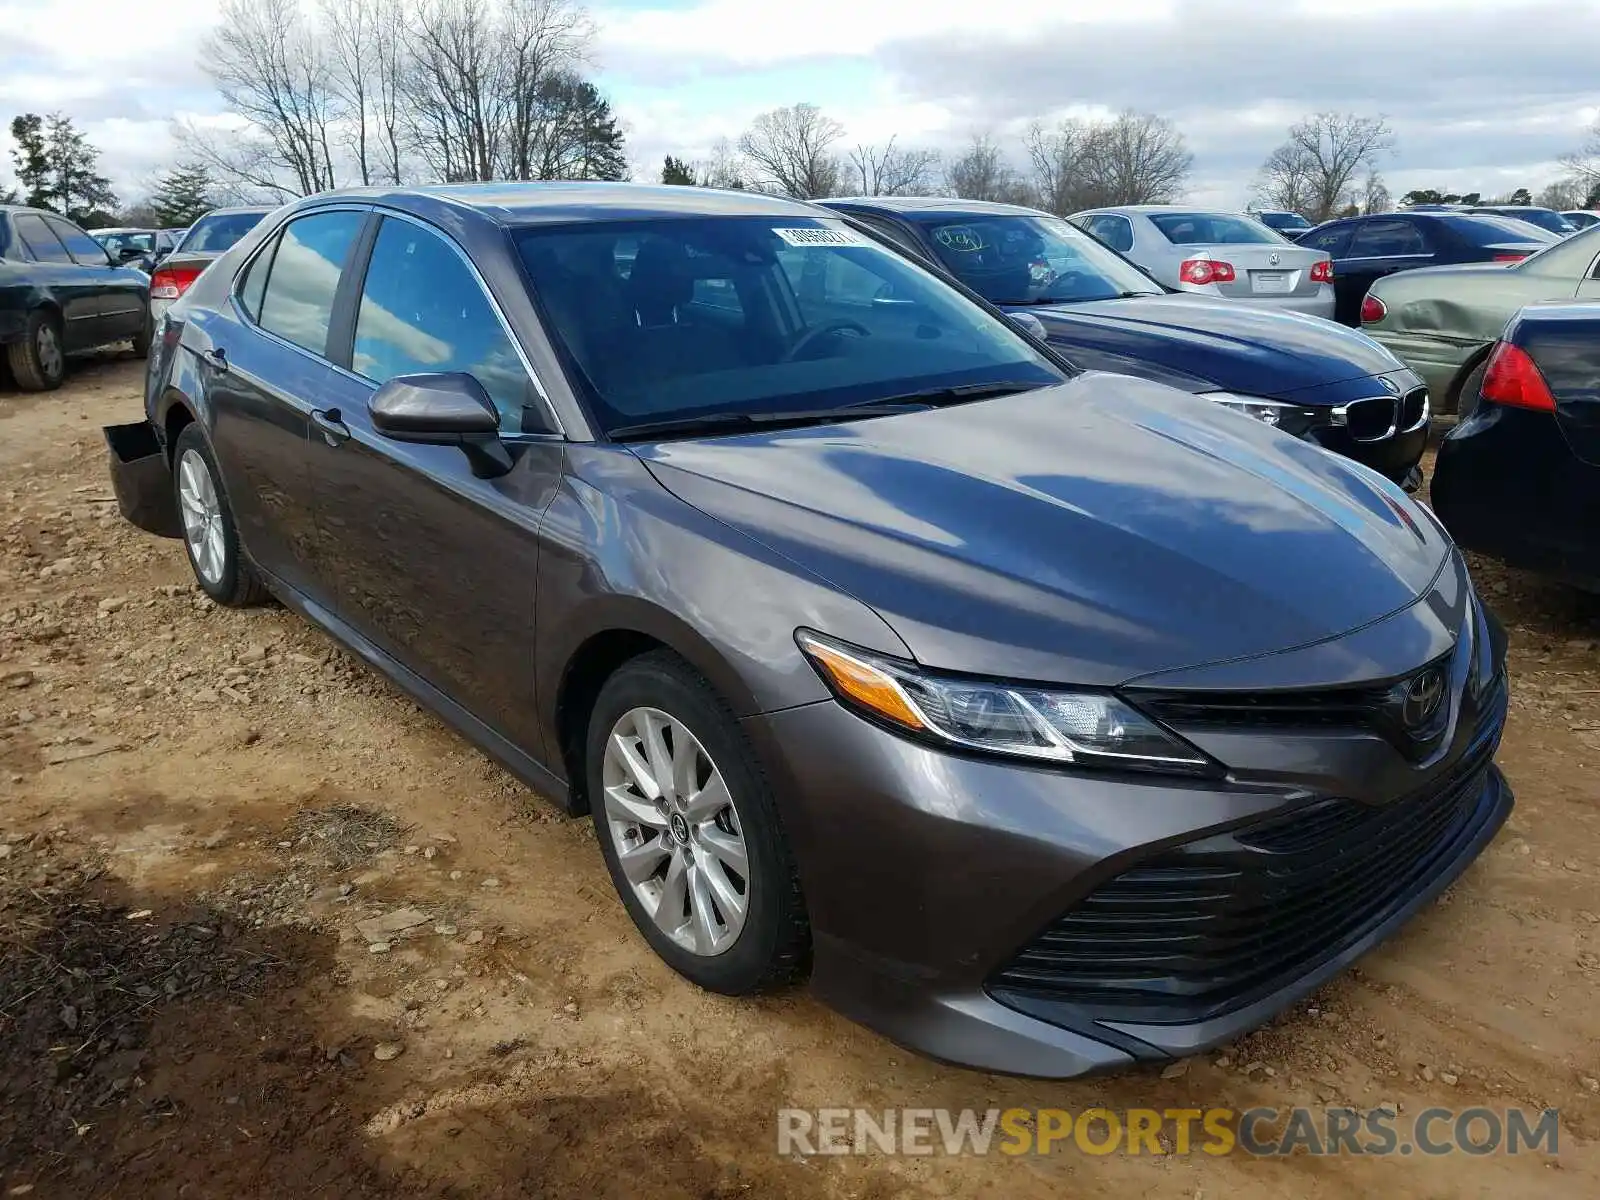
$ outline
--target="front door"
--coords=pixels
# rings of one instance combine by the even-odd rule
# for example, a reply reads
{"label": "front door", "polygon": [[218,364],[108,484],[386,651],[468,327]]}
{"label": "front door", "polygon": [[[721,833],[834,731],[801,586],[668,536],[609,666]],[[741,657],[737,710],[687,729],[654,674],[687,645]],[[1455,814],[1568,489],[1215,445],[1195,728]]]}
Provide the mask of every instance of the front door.
{"label": "front door", "polygon": [[[362,399],[313,414],[310,466],[318,496],[318,558],[337,572],[337,615],[359,633],[515,744],[528,749],[539,745],[532,672],[534,604],[540,521],[561,477],[565,443],[547,433],[530,374],[479,280],[460,251],[439,232],[410,220],[388,215],[376,235],[356,306],[348,358]],[[456,371],[471,373],[494,399],[516,466],[498,479],[477,478],[460,448],[395,442],[374,430],[365,403],[377,386],[396,375]]]}

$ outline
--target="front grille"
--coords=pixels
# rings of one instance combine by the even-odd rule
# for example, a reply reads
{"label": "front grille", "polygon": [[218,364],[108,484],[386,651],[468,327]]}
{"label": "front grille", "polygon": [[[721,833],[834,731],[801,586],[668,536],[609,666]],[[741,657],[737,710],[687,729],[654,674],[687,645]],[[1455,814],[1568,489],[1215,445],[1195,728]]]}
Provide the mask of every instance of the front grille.
{"label": "front grille", "polygon": [[1097,1018],[1158,1022],[1199,1020],[1242,1006],[1280,986],[1360,937],[1432,876],[1471,826],[1498,738],[1498,724],[1484,733],[1466,755],[1425,790],[1380,807],[1333,799],[1164,852],[1104,882],[1033,940],[990,980],[990,989],[1077,1004]]}
{"label": "front grille", "polygon": [[1351,437],[1358,441],[1369,441],[1380,440],[1388,436],[1395,428],[1397,398],[1390,396],[1383,396],[1351,401],[1345,407],[1347,428]]}
{"label": "front grille", "polygon": [[1400,417],[1397,424],[1400,431],[1411,430],[1420,424],[1426,411],[1427,397],[1426,388],[1417,388],[1405,394],[1401,400]]}

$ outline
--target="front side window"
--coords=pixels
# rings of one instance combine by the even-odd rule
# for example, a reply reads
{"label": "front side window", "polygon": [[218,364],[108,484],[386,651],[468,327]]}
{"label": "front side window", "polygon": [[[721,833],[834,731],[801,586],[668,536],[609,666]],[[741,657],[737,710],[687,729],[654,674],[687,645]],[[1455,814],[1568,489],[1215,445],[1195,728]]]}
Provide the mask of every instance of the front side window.
{"label": "front side window", "polygon": [[624,426],[734,414],[805,413],[884,401],[932,389],[1014,383],[1021,388],[1059,383],[1065,376],[1008,323],[975,306],[938,277],[841,222],[797,215],[783,218],[721,217],[527,227],[513,235],[548,329],[587,394],[598,424],[609,432]]}
{"label": "front side window", "polygon": [[1205,213],[1161,213],[1151,213],[1149,219],[1169,242],[1176,245],[1248,244],[1283,244],[1286,240],[1260,222],[1229,214]]}
{"label": "front side window", "polygon": [[35,214],[23,213],[15,217],[16,232],[37,261],[70,264],[72,260],[65,247],[51,231],[43,219]]}
{"label": "front side window", "polygon": [[262,328],[320,356],[325,354],[335,295],[343,268],[367,214],[356,211],[332,211],[307,216],[291,221],[280,235],[261,303],[258,321]]}
{"label": "front side window", "polygon": [[365,279],[356,324],[352,369],[378,384],[405,374],[461,372],[474,376],[496,404],[503,434],[522,431],[524,406],[532,402],[531,382],[508,334],[472,271],[450,245],[439,236],[409,222],[386,217],[375,242]]}
{"label": "front side window", "polygon": [[992,303],[1003,305],[1023,305],[1101,300],[1139,294],[1160,294],[1161,288],[1143,273],[1070,224],[1058,218],[1018,214],[930,222],[926,230],[942,264],[961,281]]}
{"label": "front side window", "polygon": [[104,267],[107,263],[107,254],[97,241],[80,228],[67,221],[58,218],[48,220],[48,224],[68,250],[73,259],[80,265]]}

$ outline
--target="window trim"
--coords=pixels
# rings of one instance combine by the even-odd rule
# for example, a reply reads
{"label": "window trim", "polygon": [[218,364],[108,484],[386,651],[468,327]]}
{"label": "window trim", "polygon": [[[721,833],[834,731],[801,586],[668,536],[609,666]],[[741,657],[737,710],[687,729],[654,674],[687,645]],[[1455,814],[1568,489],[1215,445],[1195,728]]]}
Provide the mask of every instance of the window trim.
{"label": "window trim", "polygon": [[[111,260],[109,253],[88,232],[66,218],[58,215],[44,215],[43,219],[76,265],[87,267],[113,267],[122,265]],[[102,262],[80,262],[57,228],[57,224],[64,225],[80,234],[96,245],[102,256]]]}

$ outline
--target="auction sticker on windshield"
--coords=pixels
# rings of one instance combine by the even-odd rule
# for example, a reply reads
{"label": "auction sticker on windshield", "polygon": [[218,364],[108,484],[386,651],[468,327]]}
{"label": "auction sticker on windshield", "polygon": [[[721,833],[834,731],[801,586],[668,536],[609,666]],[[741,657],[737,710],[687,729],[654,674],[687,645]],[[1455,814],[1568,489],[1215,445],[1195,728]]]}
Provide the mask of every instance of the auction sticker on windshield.
{"label": "auction sticker on windshield", "polygon": [[801,227],[797,228],[774,228],[773,232],[791,246],[800,247],[835,246],[862,246],[871,244],[867,239],[851,230],[842,228]]}

